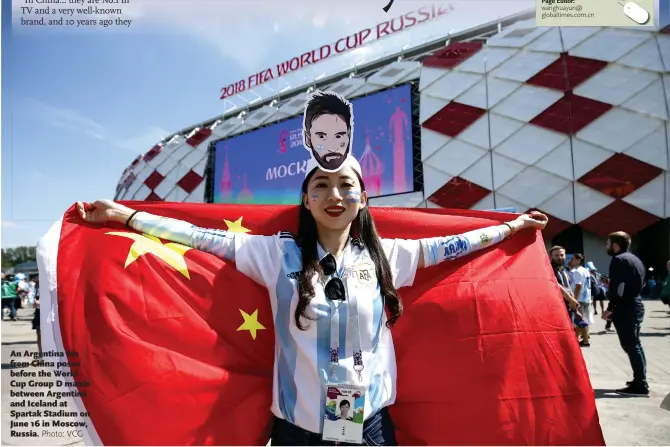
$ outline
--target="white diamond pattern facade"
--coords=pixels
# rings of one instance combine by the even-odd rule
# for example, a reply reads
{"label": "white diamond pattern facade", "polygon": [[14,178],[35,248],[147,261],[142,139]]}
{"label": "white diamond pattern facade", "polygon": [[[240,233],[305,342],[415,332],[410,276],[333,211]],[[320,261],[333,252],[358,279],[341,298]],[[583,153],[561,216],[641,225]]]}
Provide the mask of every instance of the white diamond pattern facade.
{"label": "white diamond pattern facade", "polygon": [[635,233],[670,215],[670,120],[670,35],[657,32],[607,28],[535,28],[533,22],[520,22],[488,40],[487,44],[455,43],[424,60],[420,84],[422,137],[421,150],[424,167],[424,202],[421,206],[484,209],[514,207],[522,211],[537,209],[551,215],[550,237],[575,224],[601,237],[617,229]]}

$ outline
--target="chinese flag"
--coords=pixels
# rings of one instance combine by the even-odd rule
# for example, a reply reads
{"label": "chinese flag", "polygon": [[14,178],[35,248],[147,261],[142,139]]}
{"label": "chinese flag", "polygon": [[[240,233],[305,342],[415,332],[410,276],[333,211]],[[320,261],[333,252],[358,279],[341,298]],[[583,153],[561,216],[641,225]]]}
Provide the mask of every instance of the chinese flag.
{"label": "chinese flag", "polygon": [[[68,350],[78,382],[90,382],[78,388],[87,394],[77,401],[91,414],[90,442],[114,445],[265,445],[269,435],[274,343],[272,315],[266,290],[214,256],[131,232],[121,225],[104,227],[82,224],[72,207],[41,241],[38,250],[42,290],[42,310],[47,315],[42,324],[44,347]],[[406,310],[393,332],[398,365],[397,402],[390,408],[400,445],[604,445],[589,377],[554,278],[540,233],[525,231],[496,246],[459,260],[419,271],[413,287],[400,289]],[[297,207],[148,203],[129,203],[136,209],[192,222],[199,226],[268,235],[297,228]],[[372,208],[380,234],[388,238],[418,238],[461,233],[511,219],[509,214],[458,210],[398,209]]]}

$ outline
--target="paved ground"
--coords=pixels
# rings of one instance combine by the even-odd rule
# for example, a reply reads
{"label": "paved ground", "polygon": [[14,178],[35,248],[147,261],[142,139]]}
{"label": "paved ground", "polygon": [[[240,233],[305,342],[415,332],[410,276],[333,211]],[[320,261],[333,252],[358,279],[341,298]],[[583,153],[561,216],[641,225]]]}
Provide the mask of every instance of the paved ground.
{"label": "paved ground", "polygon": [[[12,372],[23,370],[29,373],[45,369],[30,366],[26,368],[12,368],[11,360],[23,362],[28,360],[22,356],[27,351],[32,352],[37,352],[35,331],[31,327],[31,322],[34,310],[30,309],[20,309],[18,315],[19,321],[2,321],[2,353],[1,389],[2,397],[1,401],[2,413],[1,430],[2,445],[28,446],[46,446],[83,445],[83,438],[70,428],[49,429],[52,436],[47,435],[42,436],[43,427],[35,427],[31,425],[37,420],[43,420],[49,418],[31,418],[21,419],[29,422],[29,427],[17,427],[10,429],[10,421],[18,419],[10,417],[10,411],[46,410],[40,408],[18,408],[10,406],[12,402],[28,400],[39,400],[11,397],[11,391],[18,392],[18,387],[12,381],[27,383],[29,380],[53,382],[54,378],[26,377],[12,377]],[[33,430],[41,436],[36,438],[11,436],[10,430],[25,431]],[[28,392],[40,390],[39,387],[27,386],[21,390]],[[45,408],[51,411],[58,411],[62,408]],[[12,356],[12,352],[22,355],[21,357]],[[64,410],[72,411],[73,407],[69,407]],[[55,430],[62,436],[55,436]],[[52,398],[46,398],[44,400],[55,400]]]}
{"label": "paved ground", "polygon": [[[605,439],[608,445],[670,445],[670,412],[660,408],[663,398],[670,393],[670,317],[658,301],[646,302],[647,313],[643,327],[642,335],[648,361],[648,375],[652,393],[650,398],[627,398],[616,395],[610,391],[620,387],[633,377],[627,358],[619,346],[616,333],[605,333],[603,320],[598,319],[594,327],[591,347],[582,349],[590,373]],[[2,445],[82,445],[81,439],[76,436],[28,438],[11,438],[9,432],[10,402],[18,400],[10,397],[11,382],[9,362],[12,350],[36,350],[35,337],[30,325],[32,310],[20,311],[18,322],[2,321]],[[38,368],[27,367],[25,371],[34,371]]]}
{"label": "paved ground", "polygon": [[613,393],[610,390],[623,387],[625,382],[632,379],[632,372],[627,357],[620,347],[616,333],[604,333],[605,322],[598,317],[594,329],[590,348],[582,348],[596,396],[596,401],[605,438],[608,445],[670,445],[670,412],[660,408],[662,400],[670,393],[670,316],[665,312],[668,308],[657,301],[645,301],[646,314],[641,334],[648,363],[647,371],[651,394],[649,398],[626,398]]}

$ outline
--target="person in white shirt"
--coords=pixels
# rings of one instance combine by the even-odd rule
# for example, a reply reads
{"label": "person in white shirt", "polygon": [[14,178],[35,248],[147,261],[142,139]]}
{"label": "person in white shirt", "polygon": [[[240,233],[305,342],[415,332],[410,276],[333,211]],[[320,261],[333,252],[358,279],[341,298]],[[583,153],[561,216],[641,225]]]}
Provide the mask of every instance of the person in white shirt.
{"label": "person in white shirt", "polygon": [[25,274],[21,273],[15,275],[15,280],[17,280],[17,294],[20,299],[20,303],[21,308],[26,308],[29,300],[30,292],[30,285]]}
{"label": "person in white shirt", "polygon": [[578,337],[580,337],[580,346],[585,347],[590,347],[590,339],[589,326],[594,324],[594,308],[592,304],[591,287],[591,275],[588,269],[584,265],[584,255],[577,253],[572,256],[569,262],[569,266],[571,270],[573,294],[579,303],[579,312],[582,316],[581,321],[575,323],[575,330]]}
{"label": "person in white shirt", "polygon": [[[401,316],[403,307],[397,288],[412,285],[417,270],[461,257],[499,242],[520,229],[543,229],[549,219],[539,211],[523,215],[507,223],[457,235],[414,240],[384,239],[379,236],[369,210],[360,165],[350,154],[336,171],[322,170],[315,158],[309,161],[302,191],[297,234],[282,232],[272,236],[231,233],[223,230],[199,228],[186,222],[140,212],[108,200],[76,204],[79,216],[90,223],[120,222],[137,231],[211,253],[235,265],[237,269],[268,289],[275,325],[275,353],[272,409],[275,419],[272,435],[272,445],[333,445],[338,441],[324,442],[324,424],[328,423],[326,401],[327,385],[337,382],[338,389],[354,387],[364,393],[362,432],[354,444],[396,445],[394,430],[387,408],[394,403],[396,395],[396,362],[390,328]],[[335,95],[323,95],[324,100],[311,116],[312,142],[320,150],[327,151],[331,141],[346,135],[348,144],[351,134],[351,110],[346,101]]]}

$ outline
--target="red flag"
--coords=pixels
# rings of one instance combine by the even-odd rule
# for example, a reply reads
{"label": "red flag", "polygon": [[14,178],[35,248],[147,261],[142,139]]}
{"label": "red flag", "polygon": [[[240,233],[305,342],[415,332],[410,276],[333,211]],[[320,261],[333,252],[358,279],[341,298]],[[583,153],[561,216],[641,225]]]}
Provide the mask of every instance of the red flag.
{"label": "red flag", "polygon": [[[81,399],[94,425],[94,440],[113,445],[263,445],[269,436],[274,342],[272,315],[266,290],[214,256],[131,232],[119,225],[102,227],[83,224],[71,207],[59,226],[42,239],[38,250],[41,273],[52,290],[46,299],[59,304],[53,328],[43,327],[43,338],[53,339],[56,347],[77,353],[76,381],[90,383]],[[413,287],[399,289],[406,309],[393,331],[398,366],[397,399],[391,410],[400,445],[604,445],[589,377],[539,234],[526,230],[496,246],[467,257],[418,272]],[[297,207],[146,203],[131,203],[135,209],[192,222],[199,226],[270,235],[282,230],[294,231],[297,225]],[[509,220],[508,214],[459,210],[397,209],[375,208],[371,209],[381,236],[391,238],[418,238],[457,234]]]}

